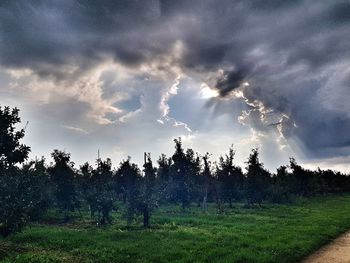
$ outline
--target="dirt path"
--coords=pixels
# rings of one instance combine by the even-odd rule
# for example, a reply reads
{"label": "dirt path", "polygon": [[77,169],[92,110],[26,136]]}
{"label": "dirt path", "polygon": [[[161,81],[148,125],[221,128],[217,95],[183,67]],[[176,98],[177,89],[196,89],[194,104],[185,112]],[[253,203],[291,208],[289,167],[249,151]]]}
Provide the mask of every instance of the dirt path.
{"label": "dirt path", "polygon": [[307,258],[301,263],[350,263],[350,231],[349,231],[333,241],[330,244],[323,247]]}

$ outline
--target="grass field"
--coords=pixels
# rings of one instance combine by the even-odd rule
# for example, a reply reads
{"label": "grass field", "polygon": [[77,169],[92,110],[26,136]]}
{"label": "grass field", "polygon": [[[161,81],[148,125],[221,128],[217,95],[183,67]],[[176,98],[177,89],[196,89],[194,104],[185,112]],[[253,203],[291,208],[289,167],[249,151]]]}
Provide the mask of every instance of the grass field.
{"label": "grass field", "polygon": [[153,227],[149,230],[144,230],[136,226],[129,230],[125,228],[125,222],[117,212],[114,216],[116,222],[111,226],[104,228],[95,227],[85,221],[80,220],[68,225],[36,225],[5,240],[0,240],[0,252],[2,256],[1,262],[134,262],[296,262],[333,238],[350,228],[350,195],[342,196],[323,197],[306,200],[300,200],[294,204],[284,205],[266,205],[262,208],[244,208],[243,204],[235,204],[234,208],[226,210],[224,215],[217,215],[214,206],[210,207],[209,212],[205,214],[195,206],[185,212],[177,207],[164,207],[157,210],[152,219]]}

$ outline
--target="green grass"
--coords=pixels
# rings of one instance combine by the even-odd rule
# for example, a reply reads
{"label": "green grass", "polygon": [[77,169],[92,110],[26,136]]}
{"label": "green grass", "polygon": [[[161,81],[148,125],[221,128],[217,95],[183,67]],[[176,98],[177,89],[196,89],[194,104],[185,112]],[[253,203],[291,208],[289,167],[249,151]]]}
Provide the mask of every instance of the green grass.
{"label": "green grass", "polygon": [[126,229],[120,214],[115,214],[116,222],[111,226],[104,228],[93,227],[83,222],[62,226],[52,225],[36,225],[5,240],[0,240],[0,251],[2,246],[6,248],[12,247],[0,262],[137,262],[296,262],[341,233],[350,229],[350,195],[344,196],[322,197],[308,200],[300,200],[294,204],[284,205],[266,205],[262,208],[246,208],[241,204],[236,204],[234,209],[226,209],[225,215],[217,215],[214,206],[210,207],[209,212],[205,215],[199,208],[193,207],[184,213],[179,207],[163,207],[157,210],[152,219],[153,227],[149,230],[143,230],[136,226],[130,230]]}

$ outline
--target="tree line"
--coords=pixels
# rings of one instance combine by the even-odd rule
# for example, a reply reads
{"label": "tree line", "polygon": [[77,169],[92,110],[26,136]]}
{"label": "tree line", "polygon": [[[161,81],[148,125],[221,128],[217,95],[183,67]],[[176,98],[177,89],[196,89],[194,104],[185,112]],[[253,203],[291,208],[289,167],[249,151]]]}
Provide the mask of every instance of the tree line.
{"label": "tree line", "polygon": [[94,166],[86,162],[77,168],[72,161],[70,154],[64,151],[54,150],[51,155],[54,162],[48,164],[44,158],[28,161],[30,147],[20,143],[25,134],[25,129],[16,130],[16,126],[20,123],[18,108],[0,107],[0,235],[5,237],[22,229],[30,222],[40,222],[49,209],[56,209],[66,223],[71,219],[73,212],[89,211],[92,221],[99,225],[112,224],[112,212],[118,209],[122,210],[128,227],[140,216],[143,220],[143,227],[150,228],[152,212],[161,205],[176,204],[186,209],[192,205],[196,205],[206,211],[209,203],[214,203],[218,213],[222,213],[236,202],[243,202],[249,206],[261,206],[263,202],[291,202],[297,197],[310,197],[320,195],[350,192],[350,176],[331,170],[320,170],[312,171],[302,167],[292,157],[289,164],[279,167],[275,173],[268,171],[260,160],[258,149],[252,149],[244,169],[234,163],[235,152],[232,147],[214,163],[210,159],[210,154],[201,155],[190,149],[185,149],[180,138],[174,140],[175,148],[172,156],[161,155],[154,166],[150,153],[145,153],[143,167],[139,167],[128,159],[122,160],[117,168],[113,169],[111,159],[97,159]]}

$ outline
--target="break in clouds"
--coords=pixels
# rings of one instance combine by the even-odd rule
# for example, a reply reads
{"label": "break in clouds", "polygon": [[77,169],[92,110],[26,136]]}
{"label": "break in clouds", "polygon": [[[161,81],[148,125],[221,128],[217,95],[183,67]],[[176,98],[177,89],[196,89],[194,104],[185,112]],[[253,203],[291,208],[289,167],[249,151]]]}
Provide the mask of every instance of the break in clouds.
{"label": "break in clouds", "polygon": [[[241,1],[237,0],[159,1],[94,1],[84,0],[44,1],[6,0],[0,2],[0,55],[1,71],[0,84],[1,104],[8,101],[29,111],[28,116],[38,120],[42,128],[34,130],[44,140],[45,133],[55,136],[51,131],[53,126],[59,126],[64,133],[57,131],[57,139],[70,143],[91,144],[91,151],[95,152],[98,147],[125,153],[128,142],[140,152],[147,150],[142,146],[161,145],[175,136],[185,136],[196,145],[207,144],[208,139],[220,143],[222,153],[233,143],[244,148],[257,140],[265,146],[267,155],[278,158],[279,152],[272,153],[270,147],[289,150],[285,154],[297,154],[306,159],[319,161],[345,159],[350,155],[350,1]],[[247,143],[236,142],[244,133],[251,136]],[[129,135],[134,135],[132,140],[127,139]]]}

